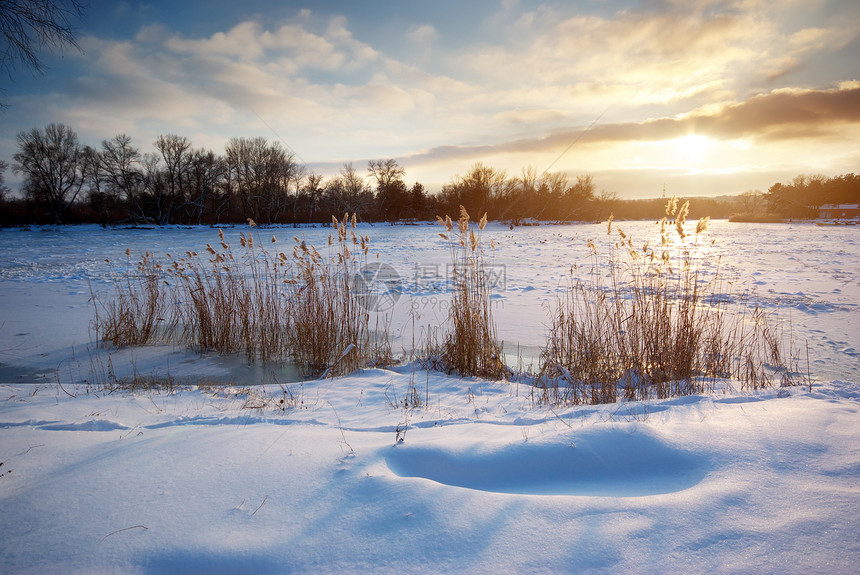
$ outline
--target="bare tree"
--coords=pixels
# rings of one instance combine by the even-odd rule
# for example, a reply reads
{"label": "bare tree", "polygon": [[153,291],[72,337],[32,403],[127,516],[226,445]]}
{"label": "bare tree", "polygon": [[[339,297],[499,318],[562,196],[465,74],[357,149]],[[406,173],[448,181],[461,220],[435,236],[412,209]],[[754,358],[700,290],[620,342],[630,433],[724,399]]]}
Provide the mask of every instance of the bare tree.
{"label": "bare tree", "polygon": [[70,45],[81,52],[72,23],[76,19],[82,17],[87,4],[79,0],[0,0],[0,69],[10,77],[18,65],[29,68],[38,73],[43,71],[43,65],[40,53],[43,48],[59,49],[66,45]]}
{"label": "bare tree", "polygon": [[403,179],[406,172],[393,158],[383,160],[371,160],[368,164],[369,175],[376,181],[377,200],[381,214],[388,221],[399,220],[408,206],[409,196],[407,187]]}
{"label": "bare tree", "polygon": [[18,151],[14,156],[16,163],[13,167],[13,172],[24,174],[25,178],[24,191],[36,200],[44,202],[55,223],[62,223],[62,215],[77,197],[84,183],[85,158],[76,133],[66,125],[51,123],[43,130],[35,129],[17,134]]}
{"label": "bare tree", "polygon": [[[455,176],[450,183],[443,186],[442,191],[442,198],[447,205],[446,209],[455,214],[457,213],[458,205],[463,205],[469,213],[478,218],[490,209],[492,203],[504,192],[507,181],[506,172],[488,166],[478,161],[470,169],[465,176]],[[492,218],[499,214],[490,214]]]}
{"label": "bare tree", "polygon": [[132,145],[131,137],[124,134],[119,134],[112,139],[103,141],[100,158],[109,192],[124,199],[130,216],[136,222],[146,221],[146,215],[141,202],[141,196],[144,178],[141,169],[141,155],[140,150]]}
{"label": "bare tree", "polygon": [[536,192],[539,186],[538,182],[539,180],[539,176],[536,168],[532,165],[521,168],[521,175],[514,180],[520,188],[525,191],[532,194]]}
{"label": "bare tree", "polygon": [[301,170],[292,152],[287,152],[278,141],[268,143],[264,137],[254,138],[231,138],[225,149],[225,156],[229,173],[228,180],[232,190],[239,196],[245,216],[249,216],[260,223],[273,223],[277,221],[282,211],[287,208],[291,184],[297,190],[301,177]]}
{"label": "bare tree", "polygon": [[[568,177],[566,173],[562,172],[545,172],[541,175],[540,182],[540,188],[546,188],[549,194],[557,196],[563,195],[568,188]],[[593,194],[593,182],[590,188]],[[581,177],[577,177],[577,182],[579,183]]]}
{"label": "bare tree", "polygon": [[377,181],[377,188],[380,189],[397,181],[402,180],[406,173],[404,168],[399,165],[395,159],[390,159],[370,160],[368,163],[368,173]]}
{"label": "bare tree", "polygon": [[143,204],[146,209],[146,213],[150,220],[159,225],[170,224],[170,206],[167,196],[167,188],[165,175],[160,166],[161,158],[157,153],[144,153],[141,161],[143,180],[144,200]]}
{"label": "bare tree", "polygon": [[158,136],[154,144],[165,163],[164,175],[165,201],[159,201],[159,223],[170,223],[172,210],[184,203],[184,191],[183,181],[190,167],[191,155],[191,143],[187,138],[172,134]]}
{"label": "bare tree", "polygon": [[5,200],[6,195],[9,191],[8,187],[5,184],[5,172],[8,167],[7,162],[0,160],[0,204]]}
{"label": "bare tree", "polygon": [[764,194],[759,190],[748,190],[737,197],[736,202],[738,207],[742,213],[756,216],[764,208]]}
{"label": "bare tree", "polygon": [[312,221],[318,211],[320,210],[324,192],[323,181],[323,176],[311,171],[306,177],[300,191],[304,206],[308,215],[308,222]]}
{"label": "bare tree", "polygon": [[364,179],[355,169],[351,163],[347,163],[341,168],[339,177],[331,178],[326,186],[326,198],[333,215],[348,212],[362,217],[373,203],[373,196]]}
{"label": "bare tree", "polygon": [[[212,205],[216,198],[217,191],[223,182],[225,173],[225,161],[211,150],[198,149],[191,152],[190,167],[188,173],[188,191],[189,195],[186,206],[191,208],[190,219],[200,225],[207,210],[216,206]],[[221,205],[217,208],[226,207],[227,194],[223,194]],[[216,217],[222,210],[216,209]]]}
{"label": "bare tree", "polygon": [[102,162],[101,155],[99,151],[89,146],[84,146],[82,151],[83,155],[84,169],[84,178],[90,205],[99,215],[99,219],[102,227],[106,227],[108,220],[108,207],[111,202],[112,197],[107,193],[106,176]]}
{"label": "bare tree", "polygon": [[510,217],[513,222],[517,222],[523,218],[532,217],[539,211],[543,210],[538,196],[539,184],[539,177],[537,169],[533,166],[522,167],[520,176],[512,178],[510,185],[506,187],[504,197],[499,198],[500,217]]}

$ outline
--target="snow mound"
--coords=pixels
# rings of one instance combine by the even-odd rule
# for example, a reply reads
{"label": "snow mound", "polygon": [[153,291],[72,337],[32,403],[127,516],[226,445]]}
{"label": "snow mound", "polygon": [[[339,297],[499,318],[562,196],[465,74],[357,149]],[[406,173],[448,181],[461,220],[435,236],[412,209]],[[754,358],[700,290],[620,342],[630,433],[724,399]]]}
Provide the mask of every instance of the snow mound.
{"label": "snow mound", "polygon": [[692,487],[703,479],[709,468],[708,461],[702,456],[676,449],[644,431],[631,433],[613,428],[577,435],[574,443],[525,443],[457,451],[443,447],[415,447],[405,444],[393,447],[385,458],[389,469],[398,476],[423,478],[447,485],[482,491],[512,494],[632,497],[672,493]]}

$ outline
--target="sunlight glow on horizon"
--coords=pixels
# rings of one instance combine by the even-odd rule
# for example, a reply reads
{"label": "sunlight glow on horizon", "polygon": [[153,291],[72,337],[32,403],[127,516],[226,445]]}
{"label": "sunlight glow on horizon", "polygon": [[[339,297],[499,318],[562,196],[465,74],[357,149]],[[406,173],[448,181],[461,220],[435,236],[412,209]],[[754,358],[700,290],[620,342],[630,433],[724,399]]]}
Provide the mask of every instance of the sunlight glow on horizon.
{"label": "sunlight glow on horizon", "polygon": [[691,134],[668,142],[674,149],[674,154],[680,161],[682,165],[686,164],[690,167],[700,167],[703,162],[708,161],[715,150],[716,146],[714,141],[707,137],[701,135]]}
{"label": "sunlight glow on horizon", "polygon": [[[187,1],[178,13],[173,1],[151,0],[146,11],[93,6],[80,31],[84,53],[54,54],[44,77],[19,79],[4,87],[0,160],[13,164],[17,133],[57,122],[70,126],[88,146],[125,132],[143,153],[151,152],[157,135],[175,133],[219,154],[230,137],[281,139],[317,172],[329,178],[350,162],[362,173],[369,159],[394,158],[407,169],[407,179],[434,191],[478,162],[514,175],[526,167],[595,177],[596,187],[628,197],[659,191],[665,181],[679,195],[737,193],[787,180],[801,173],[856,173],[860,146],[860,85],[854,56],[860,41],[860,5],[845,6],[835,0],[768,8],[719,0],[703,3],[569,3],[547,0],[538,9],[525,2],[476,1],[460,7],[449,1],[423,5],[399,2],[379,11],[341,0],[314,7],[294,0],[247,0],[241,3]],[[8,170],[5,183],[16,186],[18,177]]]}

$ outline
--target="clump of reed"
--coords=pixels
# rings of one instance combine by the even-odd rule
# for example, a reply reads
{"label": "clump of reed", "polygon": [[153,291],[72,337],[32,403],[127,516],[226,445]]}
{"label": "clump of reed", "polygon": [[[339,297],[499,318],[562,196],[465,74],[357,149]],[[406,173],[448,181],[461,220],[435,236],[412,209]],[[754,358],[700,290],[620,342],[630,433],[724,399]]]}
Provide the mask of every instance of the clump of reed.
{"label": "clump of reed", "polygon": [[[163,272],[161,264],[156,261],[152,254],[147,251],[135,265],[114,283],[114,297],[100,306],[91,287],[91,298],[95,306],[95,318],[93,323],[98,336],[119,346],[145,345],[155,340],[160,328],[167,329],[164,325],[170,296],[162,283]],[[130,257],[130,250],[125,253]]]}
{"label": "clump of reed", "polygon": [[[708,258],[698,240],[709,224],[707,218],[698,221],[692,240],[686,229],[687,203],[680,205],[674,197],[666,205],[666,216],[660,222],[660,244],[652,247],[647,243],[640,248],[617,226],[617,238],[603,267],[594,243],[590,241],[591,264],[583,276],[578,266],[571,269],[570,284],[553,309],[546,346],[542,351],[538,387],[544,401],[555,404],[603,403],[626,399],[662,398],[711,391],[717,379],[735,379],[743,389],[755,389],[776,383],[791,384],[791,355],[782,335],[761,308],[750,307],[728,293],[729,283],[720,278],[720,257]],[[612,218],[606,230],[612,235]]]}
{"label": "clump of reed", "polygon": [[220,354],[244,353],[250,363],[256,360],[270,361],[284,356],[287,349],[285,334],[290,322],[288,301],[284,297],[284,283],[289,277],[290,269],[286,259],[257,246],[252,234],[239,233],[240,250],[237,254],[219,229],[219,242],[217,248],[208,243],[204,255],[190,250],[178,259],[167,254],[170,261],[167,271],[173,279],[172,285],[176,294],[175,323],[180,329],[179,340],[202,351],[210,350]]}
{"label": "clump of reed", "polygon": [[438,222],[446,228],[446,232],[438,234],[448,242],[451,260],[449,275],[452,282],[452,299],[449,311],[450,330],[443,336],[441,359],[448,369],[467,375],[500,378],[508,371],[502,360],[502,346],[496,339],[496,330],[490,298],[492,287],[486,267],[483,247],[481,243],[482,233],[487,222],[486,213],[479,221],[476,232],[464,207],[460,205],[460,215],[455,225],[449,215],[444,218],[437,217]]}
{"label": "clump of reed", "polygon": [[295,278],[291,283],[291,311],[292,323],[289,338],[293,355],[297,363],[313,371],[331,374],[350,372],[360,367],[371,354],[370,314],[361,301],[368,295],[354,288],[354,280],[366,264],[369,250],[369,237],[356,234],[356,217],[345,214],[342,220],[332,217],[333,232],[328,239],[329,251],[328,258],[321,255],[316,248],[298,240],[293,250],[293,258],[296,268]]}
{"label": "clump of reed", "polygon": [[[138,273],[128,274],[117,282],[113,296],[105,302],[93,297],[96,311],[93,325],[98,338],[117,346],[143,345],[160,341],[182,343],[203,352],[212,351],[222,355],[243,353],[249,362],[293,361],[309,376],[322,374],[331,375],[353,371],[366,363],[377,363],[390,359],[390,345],[387,356],[381,359],[374,356],[387,348],[371,337],[370,314],[361,304],[369,295],[353,289],[353,279],[366,262],[369,249],[369,237],[357,235],[355,218],[346,214],[342,221],[332,218],[336,234],[330,235],[328,252],[325,256],[296,237],[291,255],[261,247],[252,234],[240,233],[238,252],[227,240],[220,229],[217,247],[207,244],[205,254],[189,251],[179,258],[167,253],[167,264],[163,265],[147,252],[136,267]],[[387,344],[387,332],[382,335]]]}
{"label": "clump of reed", "polygon": [[[680,205],[673,197],[659,226],[659,242],[638,247],[619,227],[605,262],[592,241],[590,266],[573,266],[569,285],[552,310],[547,341],[535,381],[539,399],[554,404],[603,403],[626,399],[658,398],[712,391],[717,380],[737,380],[744,389],[792,383],[794,358],[778,325],[761,309],[728,292],[732,285],[721,278],[719,257],[709,257],[699,238],[708,226],[707,217],[696,224],[694,233],[687,233],[687,204]],[[288,253],[263,247],[252,232],[239,234],[239,248],[234,248],[220,231],[218,245],[160,262],[148,252],[116,282],[113,297],[103,302],[94,295],[96,336],[116,346],[144,345],[160,341],[180,343],[202,351],[245,355],[248,361],[293,361],[307,376],[344,374],[368,365],[383,365],[392,361],[386,322],[375,311],[376,329],[371,329],[371,304],[375,299],[362,277],[368,259],[370,238],[356,233],[356,218],[347,214],[340,220],[334,218],[325,254],[297,238]],[[426,367],[466,375],[499,379],[511,373],[502,360],[502,344],[497,340],[492,305],[492,283],[481,241],[487,215],[475,224],[462,206],[458,220],[439,218],[450,253],[451,300],[448,320],[436,340],[434,327],[428,326]],[[417,404],[415,389],[408,405]],[[613,235],[612,219],[606,231]]]}

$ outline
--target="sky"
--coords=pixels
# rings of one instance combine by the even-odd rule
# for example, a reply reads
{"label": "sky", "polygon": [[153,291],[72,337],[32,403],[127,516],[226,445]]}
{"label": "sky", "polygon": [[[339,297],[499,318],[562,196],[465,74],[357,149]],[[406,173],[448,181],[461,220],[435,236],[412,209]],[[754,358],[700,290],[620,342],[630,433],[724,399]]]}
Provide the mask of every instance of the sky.
{"label": "sky", "polygon": [[[0,159],[13,164],[17,133],[58,121],[71,126],[89,146],[124,132],[146,153],[160,133],[187,136],[195,147],[222,152],[230,137],[260,137],[280,141],[313,171],[331,177],[348,161],[362,172],[371,159],[393,158],[406,168],[406,183],[420,181],[432,192],[479,161],[517,177],[524,169],[593,176],[597,188],[625,198],[735,194],[787,181],[799,174],[835,175],[860,172],[860,4],[853,0],[679,0],[487,1],[437,0],[433,2],[246,0],[111,2],[90,0],[84,19],[75,22],[82,53],[71,48],[43,55],[46,70],[41,76],[19,68],[0,80]],[[6,180],[14,189],[18,177],[7,171]]]}

